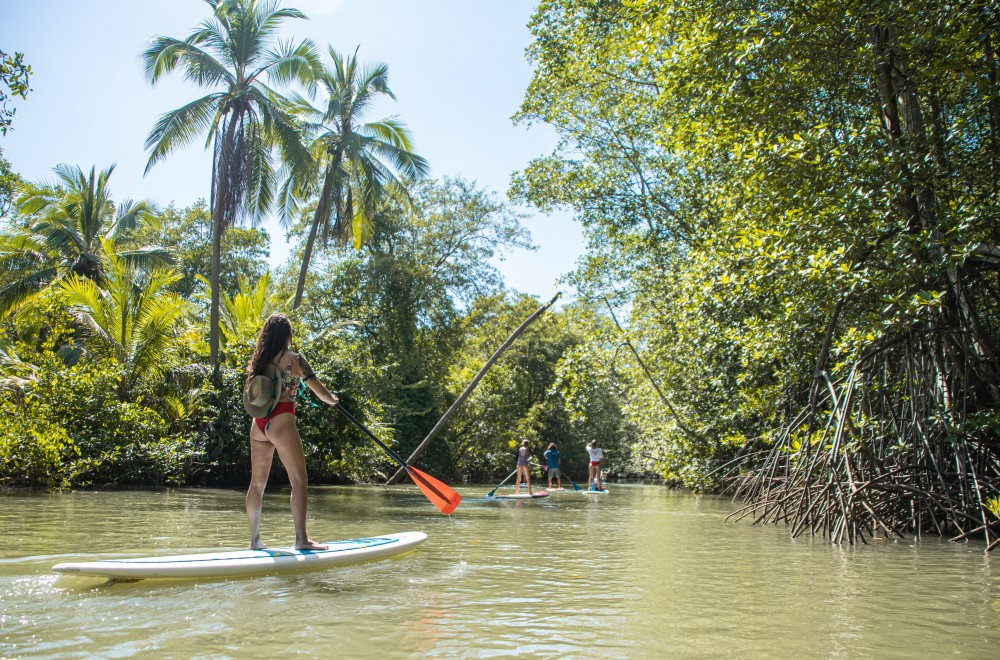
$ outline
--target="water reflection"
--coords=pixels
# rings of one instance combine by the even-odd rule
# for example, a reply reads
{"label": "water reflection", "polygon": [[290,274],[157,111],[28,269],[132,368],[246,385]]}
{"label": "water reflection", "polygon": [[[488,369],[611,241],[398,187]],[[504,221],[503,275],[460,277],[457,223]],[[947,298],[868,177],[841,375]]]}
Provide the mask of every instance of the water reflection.
{"label": "water reflection", "polygon": [[[237,580],[108,582],[79,577],[55,577],[50,566],[68,558],[98,558],[201,551],[244,545],[243,493],[211,490],[4,496],[0,518],[0,657],[31,655],[63,657],[132,655],[151,652],[177,657],[299,654],[354,657],[584,657],[737,657],[965,654],[974,657],[994,657],[1000,636],[1000,582],[981,544],[953,545],[933,540],[918,544],[881,541],[866,546],[838,548],[805,537],[791,543],[784,528],[723,523],[732,506],[725,500],[672,492],[653,486],[615,485],[608,496],[586,496],[571,490],[534,501],[499,501],[484,497],[489,488],[463,490],[464,503],[451,518],[440,516],[414,488],[316,488],[311,501],[311,527],[323,540],[419,529],[430,539],[414,553],[387,561],[320,572]],[[292,529],[285,492],[268,493],[263,526],[266,543],[287,544]]]}

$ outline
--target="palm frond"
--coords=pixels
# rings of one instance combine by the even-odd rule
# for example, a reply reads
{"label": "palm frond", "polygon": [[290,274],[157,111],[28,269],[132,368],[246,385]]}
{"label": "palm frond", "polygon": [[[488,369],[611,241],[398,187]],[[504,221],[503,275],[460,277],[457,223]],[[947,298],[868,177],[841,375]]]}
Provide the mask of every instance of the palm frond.
{"label": "palm frond", "polygon": [[299,212],[299,199],[304,199],[305,195],[301,193],[300,183],[296,179],[292,173],[283,166],[279,173],[280,184],[276,196],[276,201],[279,222],[282,228],[287,230],[291,228],[294,218]]}
{"label": "palm frond", "polygon": [[369,123],[358,129],[364,143],[358,147],[360,152],[369,154],[373,158],[387,162],[395,170],[401,173],[408,179],[415,181],[425,178],[430,172],[430,165],[427,160],[413,152],[409,132],[402,123],[392,119]]}
{"label": "palm frond", "polygon": [[60,287],[65,304],[84,331],[83,339],[90,354],[118,362],[125,375],[125,384],[130,387],[141,377],[156,377],[168,366],[174,349],[172,340],[175,330],[190,310],[189,303],[167,288],[181,277],[176,271],[158,268],[146,272],[140,271],[114,251],[114,245],[109,241],[102,244],[107,257],[107,272],[103,288],[93,281],[71,275],[62,281]]}
{"label": "palm frond", "polygon": [[147,81],[152,85],[156,84],[163,75],[173,72],[179,67],[183,68],[184,77],[200,86],[233,85],[235,80],[230,72],[212,55],[198,47],[199,43],[210,42],[209,31],[201,31],[191,35],[186,41],[168,37],[155,37],[141,56]]}
{"label": "palm frond", "polygon": [[42,220],[35,223],[31,226],[31,231],[44,241],[49,251],[60,256],[66,261],[76,259],[87,250],[87,238],[78,231],[67,219],[57,217],[50,220]]}
{"label": "palm frond", "polygon": [[176,149],[188,145],[201,132],[216,124],[217,106],[225,96],[221,93],[211,93],[190,103],[162,115],[146,139],[145,147],[151,150],[144,173],[148,173],[156,163]]}
{"label": "palm frond", "polygon": [[22,189],[15,202],[15,204],[20,214],[24,216],[30,216],[36,214],[55,202],[61,196],[62,192],[60,188],[49,186],[29,184]]}
{"label": "palm frond", "polygon": [[303,139],[303,132],[292,116],[285,112],[281,105],[274,102],[268,97],[262,94],[257,98],[262,120],[266,130],[269,144],[278,146],[284,163],[300,178],[307,176],[308,172],[314,168],[312,154]]}
{"label": "palm frond", "polygon": [[272,163],[270,142],[262,134],[255,138],[254,143],[250,151],[250,183],[248,188],[247,211],[254,225],[268,212],[271,207],[277,179]]}
{"label": "palm frond", "polygon": [[137,249],[117,251],[117,256],[125,261],[132,267],[144,270],[148,270],[154,268],[173,264],[175,260],[174,256],[171,250],[167,248],[159,246],[145,246]]}
{"label": "palm frond", "polygon": [[[307,19],[306,15],[298,9],[290,8],[273,9],[269,11],[261,8],[261,13],[266,14],[265,18],[261,23],[261,33],[266,36],[271,34],[276,31],[281,21],[289,18],[298,19]],[[268,3],[273,7],[277,3]]]}
{"label": "palm frond", "polygon": [[251,74],[249,80],[255,80],[262,74],[266,73],[269,80],[279,84],[286,84],[290,82],[298,82],[311,94],[315,93],[317,76],[317,72],[323,70],[316,46],[311,40],[306,39],[294,45],[290,42],[283,43],[279,41],[277,47],[269,53],[263,66]]}
{"label": "palm frond", "polygon": [[21,306],[30,301],[42,290],[58,278],[62,274],[59,268],[50,267],[31,271],[26,271],[0,286],[0,321],[4,320],[17,311]]}
{"label": "palm frond", "polygon": [[116,239],[135,231],[142,223],[145,217],[153,211],[152,204],[146,200],[135,201],[128,199],[119,204],[114,222],[104,237],[108,239]]}

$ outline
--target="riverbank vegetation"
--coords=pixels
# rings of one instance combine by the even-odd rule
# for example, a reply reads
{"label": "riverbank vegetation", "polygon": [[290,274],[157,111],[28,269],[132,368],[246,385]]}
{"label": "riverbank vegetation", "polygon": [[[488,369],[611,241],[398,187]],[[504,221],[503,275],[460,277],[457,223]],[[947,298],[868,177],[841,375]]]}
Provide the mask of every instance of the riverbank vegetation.
{"label": "riverbank vegetation", "polygon": [[[1000,221],[1000,95],[997,9],[988,3],[789,2],[779,7],[753,2],[542,0],[531,23],[534,76],[515,120],[550,124],[562,135],[558,148],[513,175],[509,202],[461,177],[432,179],[403,122],[366,116],[373,97],[392,97],[388,68],[328,49],[328,63],[311,41],[272,44],[274,25],[302,15],[272,4],[219,0],[209,23],[182,40],[160,36],[143,55],[150,83],[177,71],[209,93],[159,118],[149,136],[150,166],[188,142],[206,140],[214,158],[209,201],[161,209],[111,196],[112,171],[58,166],[56,184],[24,183],[6,161],[0,285],[2,413],[15,421],[0,430],[0,483],[55,488],[111,484],[246,484],[248,421],[240,403],[242,372],[262,320],[276,310],[291,312],[298,346],[346,404],[405,456],[416,447],[505,338],[540,304],[506,288],[493,264],[506,250],[531,248],[523,207],[570,209],[585,231],[589,247],[569,280],[577,299],[542,316],[492,368],[419,462],[439,475],[486,481],[507,473],[518,440],[559,444],[569,476],[585,474],[584,443],[597,438],[618,476],[651,476],[696,489],[727,489],[746,504],[737,514],[852,543],[878,535],[1000,536]],[[379,481],[395,467],[330,411],[303,403],[299,423],[313,481]],[[267,265],[268,236],[251,222],[268,211],[281,214],[292,256],[272,272]],[[323,86],[323,104],[309,95]]]}
{"label": "riverbank vegetation", "polygon": [[[210,201],[163,208],[113,194],[114,169],[57,165],[55,182],[22,182],[4,160],[5,180],[10,182],[0,240],[1,412],[13,421],[0,430],[0,485],[57,488],[182,484],[245,485],[248,420],[241,403],[244,369],[263,319],[275,311],[289,311],[296,326],[296,344],[345,403],[405,455],[422,439],[496,346],[538,302],[506,289],[493,263],[506,250],[532,247],[523,216],[495,195],[462,178],[426,179],[429,164],[412,149],[406,126],[396,118],[373,120],[366,113],[376,96],[392,97],[388,66],[330,50],[328,64],[309,40],[278,45],[273,32],[279,23],[303,16],[269,2],[211,2],[211,19],[185,38],[156,37],[142,56],[150,84],[180,72],[204,94],[154,121],[147,143],[150,167],[192,141],[207,139],[213,158]],[[571,361],[586,361],[586,344],[603,321],[586,307],[569,307],[550,315],[503,360],[422,460],[422,465],[451,478],[489,479],[508,470],[515,444],[528,437],[539,448],[557,438],[578,474],[585,471],[584,443],[594,436],[613,448],[629,437],[614,386],[594,397],[582,397]],[[386,457],[329,411],[300,400],[298,417],[313,481],[378,481],[392,473]],[[267,211],[282,215],[292,249],[288,262],[271,272],[267,264],[269,236],[253,224]],[[309,100],[319,86],[325,106]]]}
{"label": "riverbank vegetation", "polygon": [[998,187],[1000,179],[1000,104],[996,48],[1000,27],[993,3],[785,2],[607,2],[544,0],[533,19],[535,75],[518,118],[553,124],[564,137],[557,151],[534,162],[514,180],[514,196],[543,208],[570,207],[587,229],[591,248],[573,280],[588,297],[607,298],[628,317],[629,336],[641,347],[662,397],[650,386],[630,392],[630,401],[656,413],[633,419],[667,473],[719,480],[746,503],[739,516],[792,525],[793,533],[819,532],[838,542],[925,531],[955,536],[984,532],[994,546],[1000,527],[983,505],[1000,490],[1000,332]]}

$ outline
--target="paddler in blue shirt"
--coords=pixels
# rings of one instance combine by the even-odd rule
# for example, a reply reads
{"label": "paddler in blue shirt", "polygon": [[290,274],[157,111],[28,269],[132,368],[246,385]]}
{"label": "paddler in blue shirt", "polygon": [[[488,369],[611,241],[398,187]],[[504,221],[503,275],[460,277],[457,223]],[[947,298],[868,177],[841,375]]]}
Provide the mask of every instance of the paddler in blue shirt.
{"label": "paddler in blue shirt", "polygon": [[555,443],[550,443],[547,449],[544,453],[544,457],[546,460],[546,467],[548,478],[548,488],[551,489],[554,477],[557,481],[558,488],[562,490],[561,481],[560,458],[560,453],[557,449]]}

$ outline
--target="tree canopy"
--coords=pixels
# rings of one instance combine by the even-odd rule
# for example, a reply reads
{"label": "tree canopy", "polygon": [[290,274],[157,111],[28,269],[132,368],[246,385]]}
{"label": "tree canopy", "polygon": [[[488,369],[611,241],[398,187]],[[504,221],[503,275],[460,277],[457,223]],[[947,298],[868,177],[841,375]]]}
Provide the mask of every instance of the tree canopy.
{"label": "tree canopy", "polygon": [[[606,295],[630,317],[630,331],[679,414],[651,415],[644,422],[671,464],[722,463],[738,451],[769,456],[764,473],[751,472],[740,493],[779,517],[792,510],[836,536],[884,526],[965,529],[968,516],[981,517],[981,500],[999,487],[993,424],[998,409],[997,204],[1000,136],[995,13],[986,2],[960,6],[937,3],[791,2],[778,7],[753,0],[735,2],[545,0],[532,21],[535,74],[517,119],[554,125],[563,137],[553,154],[536,160],[513,180],[512,194],[544,209],[569,206],[587,230],[589,254],[573,279],[588,296]],[[930,492],[942,487],[969,505],[960,515],[945,512]],[[955,452],[966,467],[945,478],[939,466]],[[795,472],[797,481],[769,481],[776,464]],[[858,490],[860,483],[872,484],[845,507],[832,502]],[[706,441],[693,442],[680,419]]]}

